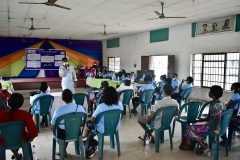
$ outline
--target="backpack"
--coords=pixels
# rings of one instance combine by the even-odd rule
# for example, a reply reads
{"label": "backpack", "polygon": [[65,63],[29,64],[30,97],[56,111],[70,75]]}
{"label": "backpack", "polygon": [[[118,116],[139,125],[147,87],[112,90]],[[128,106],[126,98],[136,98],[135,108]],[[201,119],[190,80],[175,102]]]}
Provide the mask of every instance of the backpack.
{"label": "backpack", "polygon": [[90,134],[87,138],[87,139],[84,146],[85,148],[85,155],[87,159],[91,159],[96,151],[98,147],[98,141],[94,139],[94,136],[93,138]]}

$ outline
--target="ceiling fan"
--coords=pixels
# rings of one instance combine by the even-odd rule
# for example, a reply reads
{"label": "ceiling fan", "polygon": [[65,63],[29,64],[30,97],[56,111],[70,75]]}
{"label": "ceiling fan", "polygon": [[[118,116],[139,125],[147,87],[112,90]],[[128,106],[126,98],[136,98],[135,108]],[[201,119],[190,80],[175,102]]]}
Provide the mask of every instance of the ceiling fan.
{"label": "ceiling fan", "polygon": [[42,29],[51,29],[49,28],[34,28],[33,25],[33,18],[30,18],[32,23],[31,27],[30,28],[17,26],[17,27],[22,28],[29,29],[29,31],[32,31]]}
{"label": "ceiling fan", "polygon": [[65,9],[70,10],[72,10],[70,8],[66,7],[56,4],[54,3],[58,0],[49,0],[46,2],[41,3],[31,2],[17,2],[20,4],[44,4],[48,6],[53,6]]}
{"label": "ceiling fan", "polygon": [[162,13],[157,12],[159,11],[154,11],[158,16],[158,18],[148,19],[149,20],[160,19],[173,18],[187,18],[185,17],[166,17],[163,12],[164,3],[162,2],[160,2],[162,7]]}
{"label": "ceiling fan", "polygon": [[107,33],[106,30],[106,25],[104,25],[104,32],[102,33],[103,32],[97,33],[93,33],[96,34],[100,34],[105,36],[111,34],[119,34],[117,33]]}

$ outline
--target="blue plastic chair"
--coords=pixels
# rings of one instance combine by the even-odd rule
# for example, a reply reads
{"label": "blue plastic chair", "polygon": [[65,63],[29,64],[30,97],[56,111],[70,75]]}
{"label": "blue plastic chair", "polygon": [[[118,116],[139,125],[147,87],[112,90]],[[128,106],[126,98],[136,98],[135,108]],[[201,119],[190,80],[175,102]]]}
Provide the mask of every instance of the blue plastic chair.
{"label": "blue plastic chair", "polygon": [[133,90],[129,89],[128,90],[124,90],[119,93],[119,95],[120,97],[123,93],[123,98],[122,102],[124,109],[123,114],[126,115],[126,106],[128,106],[129,110],[129,114],[131,119],[131,114],[130,105],[129,104],[131,99],[133,95]]}
{"label": "blue plastic chair", "polygon": [[[103,152],[104,136],[110,136],[110,144],[111,148],[115,149],[114,134],[116,138],[116,139],[118,154],[119,157],[121,153],[120,151],[120,147],[119,134],[118,130],[116,130],[116,128],[118,124],[121,119],[123,112],[122,110],[109,110],[103,112],[98,115],[97,115],[95,123],[95,130],[92,131],[93,134],[98,136],[98,153],[99,159],[103,159]],[[104,120],[104,133],[100,133],[97,131],[97,127],[96,127],[99,122],[102,117]]]}
{"label": "blue plastic chair", "polygon": [[[85,158],[85,151],[83,145],[82,136],[82,132],[84,128],[84,125],[82,126],[82,121],[86,122],[86,113],[76,112],[74,113],[69,113],[59,117],[56,121],[55,128],[53,131],[54,136],[53,139],[52,155],[52,159],[55,160],[56,146],[56,142],[58,142],[59,146],[60,160],[64,160],[65,159],[66,143],[66,142],[70,142],[74,141],[75,147],[75,153],[78,155],[80,155],[80,151],[81,149],[81,159],[84,160]],[[57,138],[57,130],[59,125],[62,120],[64,120],[65,130],[65,134],[66,136],[64,140],[60,139]]]}
{"label": "blue plastic chair", "polygon": [[51,120],[51,109],[54,99],[54,97],[50,95],[46,95],[39,97],[34,100],[33,105],[34,107],[35,105],[39,100],[40,108],[40,112],[39,114],[35,114],[36,116],[36,123],[39,134],[40,132],[40,116],[44,116],[43,117],[45,120],[45,124],[48,125],[47,114],[50,122]]}
{"label": "blue plastic chair", "polygon": [[[174,136],[175,124],[176,121],[181,123],[181,127],[182,139],[183,139],[185,131],[189,124],[197,118],[199,109],[202,104],[201,102],[195,101],[196,102],[192,102],[186,103],[180,107],[179,113],[177,117],[175,117],[173,123],[173,127],[172,136]],[[182,116],[182,113],[183,109],[187,110],[185,109],[188,108],[187,116]]]}
{"label": "blue plastic chair", "polygon": [[207,115],[203,115],[203,112],[208,105],[209,109],[212,105],[213,103],[213,101],[209,101],[207,102],[203,105],[202,106],[200,110],[197,118],[200,119],[200,118],[204,118],[208,117],[209,112]]}
{"label": "blue plastic chair", "polygon": [[[141,96],[139,96],[139,99],[137,103],[135,103],[134,108],[134,117],[136,114],[136,109],[139,104],[141,105],[141,116],[144,116],[144,114],[147,114],[148,109],[146,108],[150,105],[151,105],[152,98],[153,96],[154,90],[150,89],[149,90],[145,90],[143,91]],[[145,99],[144,103],[141,103],[142,95],[144,95],[145,93]]]}
{"label": "blue plastic chair", "polygon": [[[167,107],[159,108],[155,113],[155,114],[149,125],[147,124],[145,129],[144,142],[144,147],[146,144],[146,137],[148,133],[148,128],[154,130],[155,140],[155,152],[159,152],[159,148],[160,140],[160,138],[162,143],[164,140],[164,132],[165,130],[169,130],[170,148],[173,149],[172,138],[171,130],[171,126],[170,125],[174,116],[174,114],[177,108],[177,106],[169,106]],[[159,129],[155,129],[154,126],[155,118],[160,114],[162,114],[161,123],[161,125]]]}
{"label": "blue plastic chair", "polygon": [[[3,99],[0,99],[0,105],[3,105],[6,111],[9,108],[7,107],[7,102],[4,100]],[[1,108],[0,108],[1,109]],[[1,111],[1,110],[0,111]]]}
{"label": "blue plastic chair", "polygon": [[76,104],[83,106],[84,106],[85,99],[88,100],[88,95],[84,93],[78,93],[74,94],[74,99]]}
{"label": "blue plastic chair", "polygon": [[0,124],[0,129],[3,139],[5,143],[3,146],[0,146],[0,159],[2,160],[6,160],[6,150],[10,150],[22,148],[24,160],[33,160],[31,145],[31,143],[29,142],[23,144],[21,143],[22,135],[22,127],[26,125],[25,124],[24,121],[10,121],[12,122],[8,122]]}
{"label": "blue plastic chair", "polygon": [[[182,106],[182,101],[184,101],[184,104],[190,102],[189,99],[190,101],[190,96],[192,92],[193,87],[187,89],[182,91],[182,92],[184,96],[187,92],[187,96],[185,97],[177,98],[176,101],[177,99],[180,103],[179,104],[179,106]],[[186,107],[185,112],[187,112],[186,108],[187,109]]]}

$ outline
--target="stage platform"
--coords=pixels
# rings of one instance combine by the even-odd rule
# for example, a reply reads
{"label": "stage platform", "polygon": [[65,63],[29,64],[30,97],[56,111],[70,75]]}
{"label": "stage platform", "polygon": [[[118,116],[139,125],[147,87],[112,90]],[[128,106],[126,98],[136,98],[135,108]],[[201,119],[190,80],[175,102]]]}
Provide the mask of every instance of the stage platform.
{"label": "stage platform", "polygon": [[[15,78],[11,79],[11,81],[13,85],[15,91],[18,90],[28,90],[37,89],[39,90],[40,83],[43,82],[47,82],[51,89],[57,88],[61,88],[61,78],[48,78],[41,77],[37,78]],[[86,82],[86,80],[84,79],[79,79],[77,83],[77,87],[84,87]]]}

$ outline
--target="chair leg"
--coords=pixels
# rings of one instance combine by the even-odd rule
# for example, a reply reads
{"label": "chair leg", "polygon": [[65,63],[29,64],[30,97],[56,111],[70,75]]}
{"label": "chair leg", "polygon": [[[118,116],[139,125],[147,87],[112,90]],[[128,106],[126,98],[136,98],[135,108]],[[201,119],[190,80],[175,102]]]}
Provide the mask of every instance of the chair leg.
{"label": "chair leg", "polygon": [[40,132],[40,114],[35,114],[36,118],[36,124],[39,134]]}
{"label": "chair leg", "polygon": [[79,139],[79,143],[81,154],[80,152],[81,156],[81,160],[85,160],[85,152],[83,144],[82,136],[80,136]]}
{"label": "chair leg", "polygon": [[143,146],[146,146],[146,138],[148,133],[148,129],[146,125],[145,129],[144,138]]}
{"label": "chair leg", "polygon": [[117,147],[118,152],[118,156],[122,155],[121,154],[120,145],[119,134],[117,130],[115,134]]}
{"label": "chair leg", "polygon": [[174,118],[173,124],[172,133],[172,138],[174,136],[175,124],[175,123],[176,122]]}
{"label": "chair leg", "polygon": [[144,107],[145,107],[142,103],[141,105],[141,115],[143,118],[145,110]]}
{"label": "chair leg", "polygon": [[161,138],[160,136],[161,143],[164,143],[164,130],[159,132],[161,132]]}
{"label": "chair leg", "polygon": [[232,140],[234,132],[232,134],[232,138],[230,139],[229,150],[231,150],[232,142]]}
{"label": "chair leg", "polygon": [[181,123],[181,132],[182,140],[183,140],[186,128],[187,128],[187,125],[185,123]]}
{"label": "chair leg", "polygon": [[28,143],[26,143],[22,145],[22,149],[24,160],[29,160],[30,157],[29,152]]}
{"label": "chair leg", "polygon": [[75,142],[74,140],[75,151],[75,154],[80,155],[79,144],[79,139],[82,137],[78,138]]}
{"label": "chair leg", "polygon": [[2,146],[0,146],[0,159],[2,160],[6,160],[6,152],[4,147]]}
{"label": "chair leg", "polygon": [[224,139],[226,152],[226,156],[228,156],[228,138],[226,137],[226,133],[223,135]]}
{"label": "chair leg", "polygon": [[159,153],[159,149],[160,141],[161,131],[157,130],[154,130],[155,134],[155,152],[158,153]]}
{"label": "chair leg", "polygon": [[123,110],[124,108],[123,112],[123,115],[126,115],[126,105],[123,105]]}
{"label": "chair leg", "polygon": [[131,119],[131,111],[129,103],[128,105],[129,113]]}
{"label": "chair leg", "polygon": [[49,122],[49,126],[51,130],[51,112],[49,112],[48,116]]}
{"label": "chair leg", "polygon": [[56,140],[57,139],[53,138],[52,147],[52,160],[55,160],[56,146]]}
{"label": "chair leg", "polygon": [[99,159],[103,159],[103,150],[104,136],[102,134],[98,134],[98,153]]}
{"label": "chair leg", "polygon": [[65,160],[66,144],[64,140],[58,140],[59,142],[59,150],[60,156],[60,160]]}
{"label": "chair leg", "polygon": [[30,141],[28,144],[28,148],[29,158],[31,160],[33,160],[33,156],[32,149]]}
{"label": "chair leg", "polygon": [[171,151],[173,148],[172,137],[171,132],[171,128],[169,128],[169,133],[170,145]]}
{"label": "chair leg", "polygon": [[[48,120],[47,115],[44,115],[43,117],[45,122],[45,126],[48,126]],[[49,121],[50,121],[50,120],[49,119]]]}
{"label": "chair leg", "polygon": [[110,135],[110,145],[113,150],[115,148],[114,135]]}

